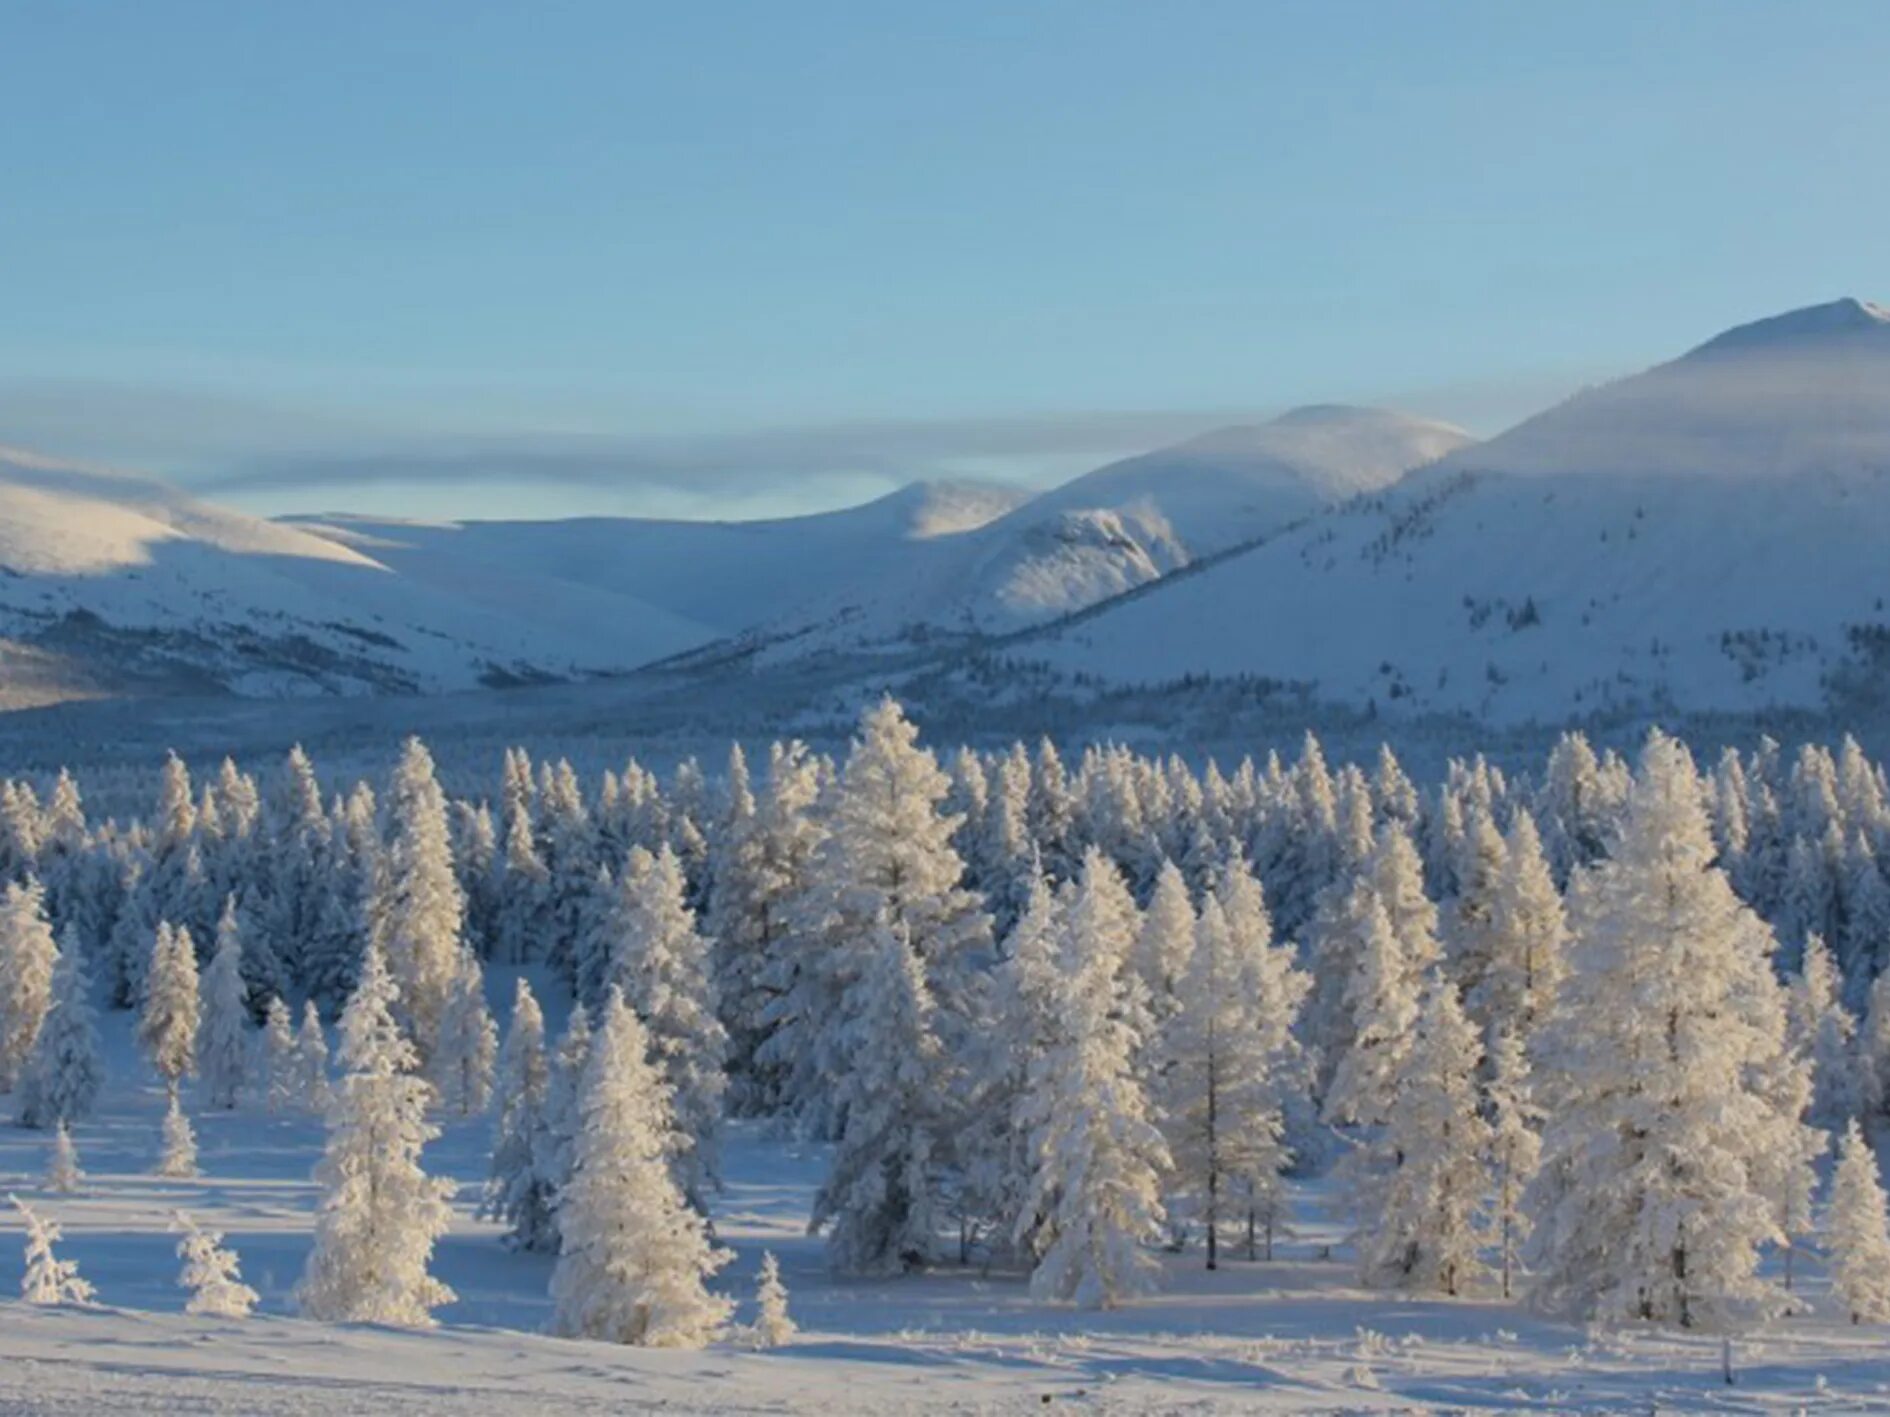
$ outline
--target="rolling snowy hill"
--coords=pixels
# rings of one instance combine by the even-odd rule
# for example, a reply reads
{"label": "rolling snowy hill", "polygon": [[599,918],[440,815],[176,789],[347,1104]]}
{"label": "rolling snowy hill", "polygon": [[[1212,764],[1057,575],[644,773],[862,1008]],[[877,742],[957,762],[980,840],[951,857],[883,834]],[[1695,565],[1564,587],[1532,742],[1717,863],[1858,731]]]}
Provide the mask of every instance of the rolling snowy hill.
{"label": "rolling snowy hill", "polygon": [[1595,710],[1755,710],[1775,706],[1818,708],[1835,696],[1873,692],[1890,639],[1890,314],[1850,299],[1739,327],[1664,366],[1584,393],[1488,442],[1459,451],[1384,493],[1334,510],[1278,538],[1017,645],[1016,654],[1112,683],[1153,682],[1189,675],[1253,675],[1305,683],[1322,699],[1406,711],[1462,712],[1499,721],[1560,720]]}
{"label": "rolling snowy hill", "polygon": [[1469,435],[1447,425],[1385,410],[1319,405],[1292,411],[1266,424],[1227,428],[1101,468],[1041,494],[988,524],[935,542],[905,561],[892,579],[852,581],[824,599],[812,599],[764,626],[767,633],[796,632],[771,658],[797,658],[810,652],[923,643],[940,632],[985,635],[1012,632],[1068,614],[1148,584],[1202,558],[1269,534],[1348,497],[1388,485],[1418,467],[1471,443]]}
{"label": "rolling snowy hill", "polygon": [[232,692],[261,696],[455,689],[631,667],[700,639],[701,628],[654,610],[587,639],[537,621],[526,604],[507,613],[398,574],[370,553],[309,532],[204,504],[162,483],[0,449],[0,649],[5,707],[119,692]]}

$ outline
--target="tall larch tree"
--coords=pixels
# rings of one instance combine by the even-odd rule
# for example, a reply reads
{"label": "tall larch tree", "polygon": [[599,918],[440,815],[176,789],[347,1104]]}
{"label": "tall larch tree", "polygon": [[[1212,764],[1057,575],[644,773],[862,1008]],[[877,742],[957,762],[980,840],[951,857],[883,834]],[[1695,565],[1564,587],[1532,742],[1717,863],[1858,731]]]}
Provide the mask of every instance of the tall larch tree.
{"label": "tall larch tree", "polygon": [[182,1078],[193,1072],[201,1009],[195,949],[188,929],[160,922],[154,937],[137,1032],[140,1042],[155,1072],[163,1081],[174,1100]]}
{"label": "tall larch tree", "polygon": [[1685,747],[1656,732],[1647,741],[1612,856],[1577,875],[1570,899],[1571,968],[1557,1009],[1538,1034],[1546,1126],[1542,1168],[1530,1193],[1537,1297],[1550,1308],[1592,1317],[1720,1327],[1779,1310],[1784,1296],[1757,1268],[1764,1246],[1785,1243],[1778,1198],[1785,1183],[1805,1173],[1822,1142],[1779,1097],[1768,1076],[1787,1055],[1784,1001],[1771,970],[1772,934],[1738,898],[1718,865],[1700,780]]}

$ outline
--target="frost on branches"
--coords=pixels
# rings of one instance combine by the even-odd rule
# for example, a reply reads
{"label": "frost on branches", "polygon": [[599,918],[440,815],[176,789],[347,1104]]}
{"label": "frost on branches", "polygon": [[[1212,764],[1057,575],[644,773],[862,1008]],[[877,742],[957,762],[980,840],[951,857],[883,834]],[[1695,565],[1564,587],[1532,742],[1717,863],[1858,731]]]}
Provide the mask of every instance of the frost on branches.
{"label": "frost on branches", "polygon": [[[1038,1297],[1073,1301],[1085,1307],[1111,1307],[1149,1288],[1159,1267],[1145,1247],[1162,1225],[1161,1179],[1171,1161],[1133,1064],[1139,1041],[1127,1018],[1126,958],[1108,944],[1071,927],[1063,940],[1053,998],[1057,1033],[1049,1047],[1033,1060],[1022,1122],[1027,1130],[1031,1176],[1024,1215],[1036,1218],[1031,1292]],[[1070,918],[1100,918],[1102,911],[1083,908],[1083,897],[1114,894],[1092,868],[1071,908]]]}
{"label": "frost on branches", "polygon": [[722,1332],[733,1309],[733,1301],[708,1293],[703,1283],[733,1256],[712,1246],[704,1219],[685,1201],[670,1172],[669,1156],[682,1139],[673,1127],[667,1086],[649,1060],[646,1032],[616,986],[611,986],[585,1067],[570,1180],[560,1199],[561,1253],[551,1281],[555,1331],[563,1335],[658,1347],[701,1347]]}
{"label": "frost on branches", "polygon": [[1757,1271],[1762,1247],[1784,1242],[1779,1197],[1808,1181],[1808,1163],[1822,1145],[1774,1083],[1788,1055],[1783,992],[1772,975],[1772,934],[1736,896],[1716,860],[1701,783],[1685,747],[1655,732],[1647,742],[1611,858],[1577,873],[1570,900],[1571,950],[1560,1005],[1538,1034],[1546,1128],[1542,1167],[1528,1202],[1538,1224],[1531,1242],[1539,1302],[1558,1310],[1608,1320],[1650,1320],[1688,1326],[1727,1326],[1782,1310],[1785,1296]]}
{"label": "frost on branches", "polygon": [[421,1150],[438,1132],[426,1119],[430,1088],[415,1072],[417,1055],[392,1014],[397,991],[378,946],[370,944],[361,963],[359,981],[340,1021],[340,1079],[328,1108],[328,1142],[314,1176],[320,1189],[314,1244],[296,1298],[301,1313],[315,1319],[423,1327],[432,1325],[430,1310],[453,1299],[453,1292],[426,1272],[434,1243],[449,1227],[452,1181],[427,1177],[420,1164]]}
{"label": "frost on branches", "polygon": [[1890,1231],[1887,1227],[1885,1193],[1880,1180],[1876,1155],[1853,1118],[1842,1140],[1832,1185],[1825,1240],[1833,1292],[1841,1299],[1853,1323],[1890,1321]]}
{"label": "frost on branches", "polygon": [[50,1008],[35,1039],[18,1087],[19,1123],[25,1127],[43,1127],[84,1121],[90,1114],[106,1078],[83,951],[69,932],[53,970]]}
{"label": "frost on branches", "polygon": [[175,1228],[183,1233],[175,1252],[182,1263],[177,1283],[190,1294],[184,1309],[185,1314],[237,1318],[247,1317],[260,1297],[241,1280],[237,1253],[222,1246],[223,1234],[204,1230],[180,1210],[175,1216]]}
{"label": "frost on branches", "polygon": [[25,1265],[21,1293],[25,1303],[40,1305],[90,1305],[95,1298],[95,1288],[79,1276],[76,1262],[58,1260],[52,1247],[62,1236],[57,1222],[42,1217],[14,1195],[8,1199],[20,1213],[26,1230]]}

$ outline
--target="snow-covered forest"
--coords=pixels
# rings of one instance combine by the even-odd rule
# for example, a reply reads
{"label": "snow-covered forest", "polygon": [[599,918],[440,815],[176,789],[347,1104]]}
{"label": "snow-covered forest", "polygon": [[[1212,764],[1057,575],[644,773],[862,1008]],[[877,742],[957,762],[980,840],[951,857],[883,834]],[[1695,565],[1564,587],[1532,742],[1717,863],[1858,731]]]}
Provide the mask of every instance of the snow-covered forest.
{"label": "snow-covered forest", "polygon": [[[773,1351],[816,1344],[775,1255],[737,1251],[757,1167],[805,1174],[787,1279],[831,1296],[868,1282],[894,1294],[964,1276],[1072,1333],[1095,1311],[1155,1309],[1209,1273],[1259,1295],[1288,1276],[1349,1295],[1353,1314],[1415,1302],[1558,1332],[1710,1345],[1716,1382],[1738,1343],[1890,1320],[1890,1236],[1874,1147],[1890,1118],[1890,784],[1859,748],[1758,742],[1705,764],[1656,731],[1631,762],[1568,734],[1530,774],[1459,760],[1439,782],[1413,782],[1392,752],[1334,767],[1310,734],[1296,760],[1190,765],[1100,745],[1067,762],[1052,744],[935,752],[890,698],[869,709],[837,757],[791,742],[658,776],[632,762],[593,781],[515,748],[480,797],[449,797],[417,738],[388,778],[328,795],[300,750],[258,778],[229,763],[200,783],[175,756],[151,769],[143,816],[89,820],[82,779],[0,785],[0,1081],[22,1130],[0,1162],[24,1162],[25,1299],[82,1311],[148,1300],[58,1255],[61,1217],[109,1184],[89,1174],[99,1151],[181,1186],[243,1177],[241,1146],[211,1162],[199,1137],[273,1126],[305,1139],[285,1170],[313,1176],[295,1273],[245,1280],[241,1214],[173,1215],[185,1315],[432,1327],[459,1299],[435,1252],[460,1223],[478,1225],[481,1287],[536,1291],[531,1329],[616,1345]],[[1554,1389],[1579,1404],[1583,1380],[1563,1370]],[[1343,1381],[1369,1390],[1370,1352]]]}

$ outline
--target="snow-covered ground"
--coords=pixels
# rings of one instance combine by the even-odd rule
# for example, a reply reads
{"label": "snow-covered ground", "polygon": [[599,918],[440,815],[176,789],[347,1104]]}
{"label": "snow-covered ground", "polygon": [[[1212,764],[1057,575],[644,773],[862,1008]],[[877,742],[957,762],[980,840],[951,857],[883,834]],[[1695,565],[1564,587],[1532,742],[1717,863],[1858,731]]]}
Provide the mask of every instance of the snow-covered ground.
{"label": "snow-covered ground", "polygon": [[[1890,1332],[1833,1319],[1816,1264],[1801,1263],[1800,1293],[1814,1310],[1735,1343],[1735,1386],[1723,1384],[1719,1339],[1652,1332],[1589,1332],[1493,1299],[1415,1299],[1357,1289],[1323,1182],[1296,1186],[1297,1234],[1271,1263],[1235,1259],[1208,1275],[1195,1255],[1170,1257],[1160,1295],[1102,1314],[1033,1302],[1019,1275],[956,1270],[881,1282],[831,1280],[803,1222],[824,1161],[821,1151],[739,1129],[728,1148],[729,1187],[715,1209],[719,1236],[738,1256],[715,1283],[748,1303],[762,1251],[778,1253],[802,1333],[790,1347],[759,1353],[729,1341],[699,1353],[663,1352],[544,1337],[550,1259],[510,1253],[472,1212],[485,1166],[487,1122],[453,1123],[427,1153],[428,1167],[460,1182],[454,1228],[436,1251],[434,1271],[459,1293],[431,1333],[317,1324],[292,1317],[290,1297],[310,1243],[319,1124],[250,1110],[195,1114],[202,1178],[177,1182],[152,1177],[163,1098],[132,1049],[126,1014],[104,1019],[113,1076],[99,1113],[74,1132],[87,1178],[76,1196],[41,1192],[47,1135],[13,1128],[0,1131],[0,1183],[66,1227],[60,1249],[98,1289],[99,1309],[49,1309],[0,1300],[0,1412],[595,1412],[632,1410],[792,1412],[1019,1411],[1047,1406],[1102,1412],[1335,1411],[1890,1411]],[[248,1321],[184,1317],[170,1224],[176,1209],[227,1233],[262,1304]],[[0,1277],[22,1228],[10,1210],[0,1221]],[[510,980],[494,970],[493,997],[509,997]]]}

